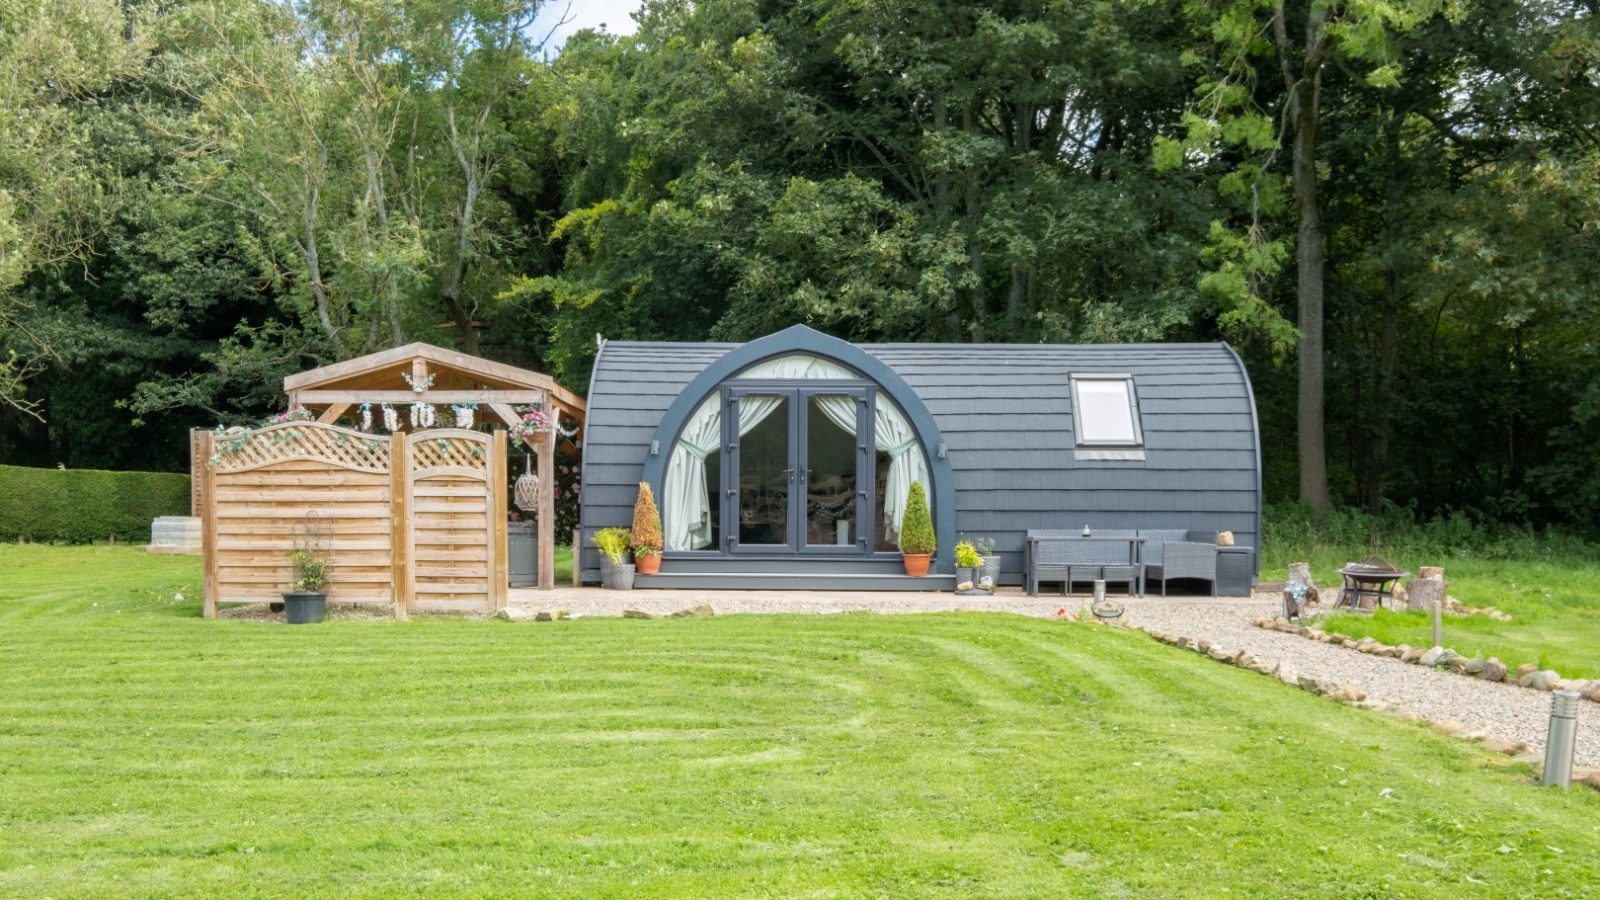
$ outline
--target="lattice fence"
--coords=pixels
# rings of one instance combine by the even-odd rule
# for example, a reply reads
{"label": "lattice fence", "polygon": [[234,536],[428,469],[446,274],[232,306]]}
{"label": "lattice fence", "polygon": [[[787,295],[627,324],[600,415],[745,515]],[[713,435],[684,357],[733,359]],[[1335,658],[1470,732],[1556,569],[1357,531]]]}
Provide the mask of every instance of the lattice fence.
{"label": "lattice fence", "polygon": [[297,422],[272,426],[248,435],[204,435],[208,463],[200,496],[205,538],[207,615],[214,614],[217,603],[275,601],[293,578],[287,554],[312,531],[330,556],[329,599],[335,603],[390,604],[402,616],[409,608],[489,611],[505,603],[504,555],[504,441],[474,431],[432,430],[408,436],[375,436],[323,424]]}

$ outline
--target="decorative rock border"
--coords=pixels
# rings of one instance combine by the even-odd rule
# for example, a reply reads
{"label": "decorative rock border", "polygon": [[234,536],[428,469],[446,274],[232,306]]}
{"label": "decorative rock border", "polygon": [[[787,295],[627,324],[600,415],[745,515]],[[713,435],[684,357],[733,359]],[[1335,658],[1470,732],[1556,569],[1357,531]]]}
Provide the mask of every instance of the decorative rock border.
{"label": "decorative rock border", "polygon": [[[1181,636],[1123,621],[1118,626],[1143,633],[1162,643],[1192,651],[1216,661],[1265,675],[1318,696],[1387,713],[1408,721],[1423,722],[1449,736],[1478,742],[1490,751],[1511,757],[1514,761],[1533,765],[1536,779],[1542,775],[1543,757],[1532,752],[1528,744],[1470,731],[1464,724],[1453,720],[1433,721],[1410,709],[1386,702],[1367,700],[1365,692],[1355,686],[1341,686],[1325,680],[1303,675],[1290,679],[1283,675],[1281,662],[1258,657],[1243,650],[1232,653],[1209,640]],[[1282,618],[1276,620],[1264,618],[1256,620],[1258,627],[1309,637],[1326,642],[1357,649],[1362,642],[1340,635],[1293,624]],[[1600,790],[1600,770],[1574,767],[1572,782]],[[1362,652],[1401,658],[1407,653],[1368,638],[1372,645]],[[1412,661],[1417,661],[1436,650],[1442,655],[1444,647],[1418,653]],[[1590,688],[1600,688],[1600,682],[1588,682]],[[1566,688],[1571,682],[1560,682]]]}
{"label": "decorative rock border", "polygon": [[1349,636],[1294,623],[1282,617],[1270,618],[1263,617],[1253,620],[1257,627],[1331,644],[1371,655],[1395,658],[1405,663],[1454,672],[1492,682],[1502,682],[1546,692],[1562,689],[1577,691],[1584,699],[1600,704],[1600,681],[1564,680],[1554,670],[1543,670],[1533,663],[1522,664],[1513,673],[1497,658],[1467,658],[1448,648],[1437,646],[1425,650],[1407,645],[1388,645],[1370,637],[1356,639]]}

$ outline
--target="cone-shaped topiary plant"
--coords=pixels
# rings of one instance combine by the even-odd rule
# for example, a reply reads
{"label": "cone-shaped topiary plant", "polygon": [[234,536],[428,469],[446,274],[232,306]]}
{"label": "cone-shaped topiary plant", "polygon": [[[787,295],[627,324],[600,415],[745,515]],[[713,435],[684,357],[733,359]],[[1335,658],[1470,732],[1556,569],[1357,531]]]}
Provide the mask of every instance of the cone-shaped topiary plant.
{"label": "cone-shaped topiary plant", "polygon": [[900,547],[904,554],[931,554],[935,551],[936,539],[924,489],[920,482],[913,481],[909,488],[900,538]]}
{"label": "cone-shaped topiary plant", "polygon": [[650,485],[646,482],[640,482],[634,513],[631,532],[631,543],[636,554],[659,554],[663,546],[660,515]]}

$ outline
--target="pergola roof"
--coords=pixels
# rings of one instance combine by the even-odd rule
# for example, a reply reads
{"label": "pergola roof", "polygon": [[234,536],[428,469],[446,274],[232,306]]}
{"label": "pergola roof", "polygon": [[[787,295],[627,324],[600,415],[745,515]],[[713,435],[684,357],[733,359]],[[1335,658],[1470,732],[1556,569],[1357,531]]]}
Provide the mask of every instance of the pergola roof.
{"label": "pergola roof", "polygon": [[[364,402],[408,403],[412,402],[449,403],[479,402],[491,407],[497,404],[546,404],[562,413],[563,418],[581,420],[587,416],[585,401],[544,374],[418,342],[286,376],[283,386],[293,405],[321,408]],[[405,379],[409,374],[414,380],[430,376],[434,379],[428,390],[417,393]]]}

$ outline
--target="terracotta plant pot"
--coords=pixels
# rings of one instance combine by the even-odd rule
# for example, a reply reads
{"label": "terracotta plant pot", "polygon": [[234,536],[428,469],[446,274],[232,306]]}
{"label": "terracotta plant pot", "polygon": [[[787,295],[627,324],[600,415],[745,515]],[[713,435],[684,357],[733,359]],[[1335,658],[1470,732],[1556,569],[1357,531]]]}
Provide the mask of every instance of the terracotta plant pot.
{"label": "terracotta plant pot", "polygon": [[931,554],[914,554],[904,553],[903,559],[906,575],[913,577],[923,577],[927,575],[931,559]]}
{"label": "terracotta plant pot", "polygon": [[652,575],[658,573],[661,565],[661,553],[640,554],[636,552],[635,561],[638,575]]}

